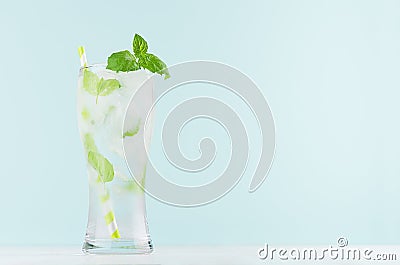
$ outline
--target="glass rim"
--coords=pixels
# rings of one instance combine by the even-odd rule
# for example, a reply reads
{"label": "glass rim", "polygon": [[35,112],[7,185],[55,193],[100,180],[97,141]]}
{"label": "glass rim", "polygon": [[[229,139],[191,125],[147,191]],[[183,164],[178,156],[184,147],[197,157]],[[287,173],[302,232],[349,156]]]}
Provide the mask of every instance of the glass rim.
{"label": "glass rim", "polygon": [[[79,72],[81,72],[85,69],[102,68],[103,68],[112,72],[117,73],[119,73],[113,70],[111,70],[106,68],[107,64],[107,63],[102,62],[104,63],[95,63],[85,66],[80,66],[79,68]],[[144,71],[148,73],[149,74],[155,74],[146,70],[141,68],[142,69],[139,69],[134,71],[130,71],[128,72],[133,72]],[[121,70],[120,72],[122,72]]]}
{"label": "glass rim", "polygon": [[98,67],[106,67],[107,65],[107,63],[95,63],[85,66],[80,66],[79,70],[82,71],[84,69],[88,69]]}

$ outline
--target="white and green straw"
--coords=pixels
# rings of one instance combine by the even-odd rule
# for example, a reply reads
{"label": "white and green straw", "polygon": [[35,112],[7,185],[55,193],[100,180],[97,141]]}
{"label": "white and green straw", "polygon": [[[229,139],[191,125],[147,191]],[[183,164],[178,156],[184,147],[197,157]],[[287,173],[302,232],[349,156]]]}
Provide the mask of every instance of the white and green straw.
{"label": "white and green straw", "polygon": [[100,198],[102,206],[105,221],[109,231],[111,238],[116,239],[116,238],[120,238],[120,235],[115,217],[114,210],[113,212],[111,203],[110,199],[110,196],[106,189],[102,187],[99,187],[100,194]]}
{"label": "white and green straw", "polygon": [[[115,216],[110,199],[110,196],[105,186],[101,185],[98,185],[99,198],[101,202],[104,216],[105,222],[108,228],[110,235],[110,237],[114,239],[119,238],[120,238],[120,234],[118,228]],[[87,67],[88,65],[85,50],[83,46],[79,46],[81,47],[78,47],[78,51],[80,59],[81,67]]]}
{"label": "white and green straw", "polygon": [[78,49],[78,51],[80,59],[81,67],[87,67],[87,62],[85,50],[83,46],[79,46]]}

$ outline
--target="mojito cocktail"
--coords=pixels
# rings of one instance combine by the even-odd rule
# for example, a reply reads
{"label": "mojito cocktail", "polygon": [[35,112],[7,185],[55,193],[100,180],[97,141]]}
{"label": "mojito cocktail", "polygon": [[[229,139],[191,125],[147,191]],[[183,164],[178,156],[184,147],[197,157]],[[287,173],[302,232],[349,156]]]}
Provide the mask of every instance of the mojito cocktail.
{"label": "mojito cocktail", "polygon": [[[105,65],[95,65],[80,69],[78,91],[78,118],[80,133],[84,148],[87,161],[87,169],[89,181],[89,214],[87,228],[83,250],[89,253],[117,253],[132,252],[136,253],[151,252],[152,246],[147,225],[143,190],[131,175],[125,161],[123,141],[130,141],[129,148],[135,148],[135,138],[142,137],[144,132],[143,128],[146,117],[140,117],[140,110],[132,112],[127,120],[130,124],[123,126],[126,110],[132,96],[142,83],[149,77],[149,73],[143,70],[126,73],[122,72],[118,73],[107,69]],[[134,164],[141,168],[142,175],[135,177],[144,184],[146,169],[146,154],[136,153],[137,159]],[[149,90],[143,104],[151,106],[153,98],[153,91]],[[104,92],[99,92],[95,89],[104,86]],[[146,130],[147,134],[151,135],[151,130]],[[123,127],[130,128],[124,131]]]}
{"label": "mojito cocktail", "polygon": [[[127,50],[114,53],[109,57],[106,64],[88,66],[83,47],[78,48],[82,66],[79,73],[77,106],[78,110],[78,120],[81,139],[83,143],[89,181],[89,212],[87,228],[83,248],[84,253],[123,254],[150,253],[153,249],[146,220],[145,199],[143,188],[145,184],[147,156],[145,152],[144,142],[148,145],[151,139],[153,118],[148,112],[153,104],[153,86],[150,78],[153,73],[163,75],[168,78],[169,74],[164,62],[154,55],[148,52],[147,42],[136,33],[132,43],[132,52]],[[134,107],[128,107],[134,94],[147,79],[146,91],[141,96],[140,100]],[[139,176],[133,176],[125,160],[125,153],[129,153],[130,163],[134,167]],[[144,127],[146,122],[146,131]]]}

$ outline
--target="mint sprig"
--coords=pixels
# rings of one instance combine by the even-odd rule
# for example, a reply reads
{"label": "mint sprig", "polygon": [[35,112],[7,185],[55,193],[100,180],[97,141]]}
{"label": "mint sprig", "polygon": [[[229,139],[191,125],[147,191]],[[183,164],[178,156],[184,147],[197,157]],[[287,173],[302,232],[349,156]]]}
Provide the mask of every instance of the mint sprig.
{"label": "mint sprig", "polygon": [[124,72],[135,71],[141,69],[146,69],[153,73],[157,73],[164,76],[165,80],[170,77],[166,64],[159,58],[155,55],[148,52],[148,44],[139,34],[135,34],[132,44],[133,55],[129,50],[117,52],[112,54],[108,58],[108,63],[106,68],[117,72],[121,71]]}
{"label": "mint sprig", "polygon": [[115,90],[121,87],[121,86],[118,80],[114,79],[109,79],[99,78],[96,74],[92,72],[87,69],[85,69],[83,73],[83,89],[89,93],[90,94],[96,96],[96,103],[97,105],[99,95],[100,96],[106,96],[110,94]]}

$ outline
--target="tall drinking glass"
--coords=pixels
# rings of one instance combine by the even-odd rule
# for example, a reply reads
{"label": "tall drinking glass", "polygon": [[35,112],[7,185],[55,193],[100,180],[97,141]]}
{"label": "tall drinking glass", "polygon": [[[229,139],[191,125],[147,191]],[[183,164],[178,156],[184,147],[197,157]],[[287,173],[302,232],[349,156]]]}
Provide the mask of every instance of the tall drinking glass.
{"label": "tall drinking glass", "polygon": [[[124,142],[126,148],[141,150],[139,137],[145,137],[148,144],[153,130],[146,128],[146,135],[144,135],[145,111],[153,103],[153,89],[147,89],[145,98],[141,102],[132,112],[126,113],[129,102],[142,83],[150,77],[149,73],[143,70],[117,73],[106,69],[106,65],[99,64],[81,68],[79,74],[77,98],[78,120],[80,135],[84,147],[89,185],[89,213],[86,234],[82,250],[86,253],[122,254],[150,253],[152,249],[152,244],[147,225],[144,192],[132,176],[125,160],[124,151]],[[134,176],[143,187],[145,179],[147,158],[145,154],[131,150],[125,150],[134,154],[134,164],[140,168],[142,176]],[[124,125],[125,115],[129,115],[126,120]]]}

